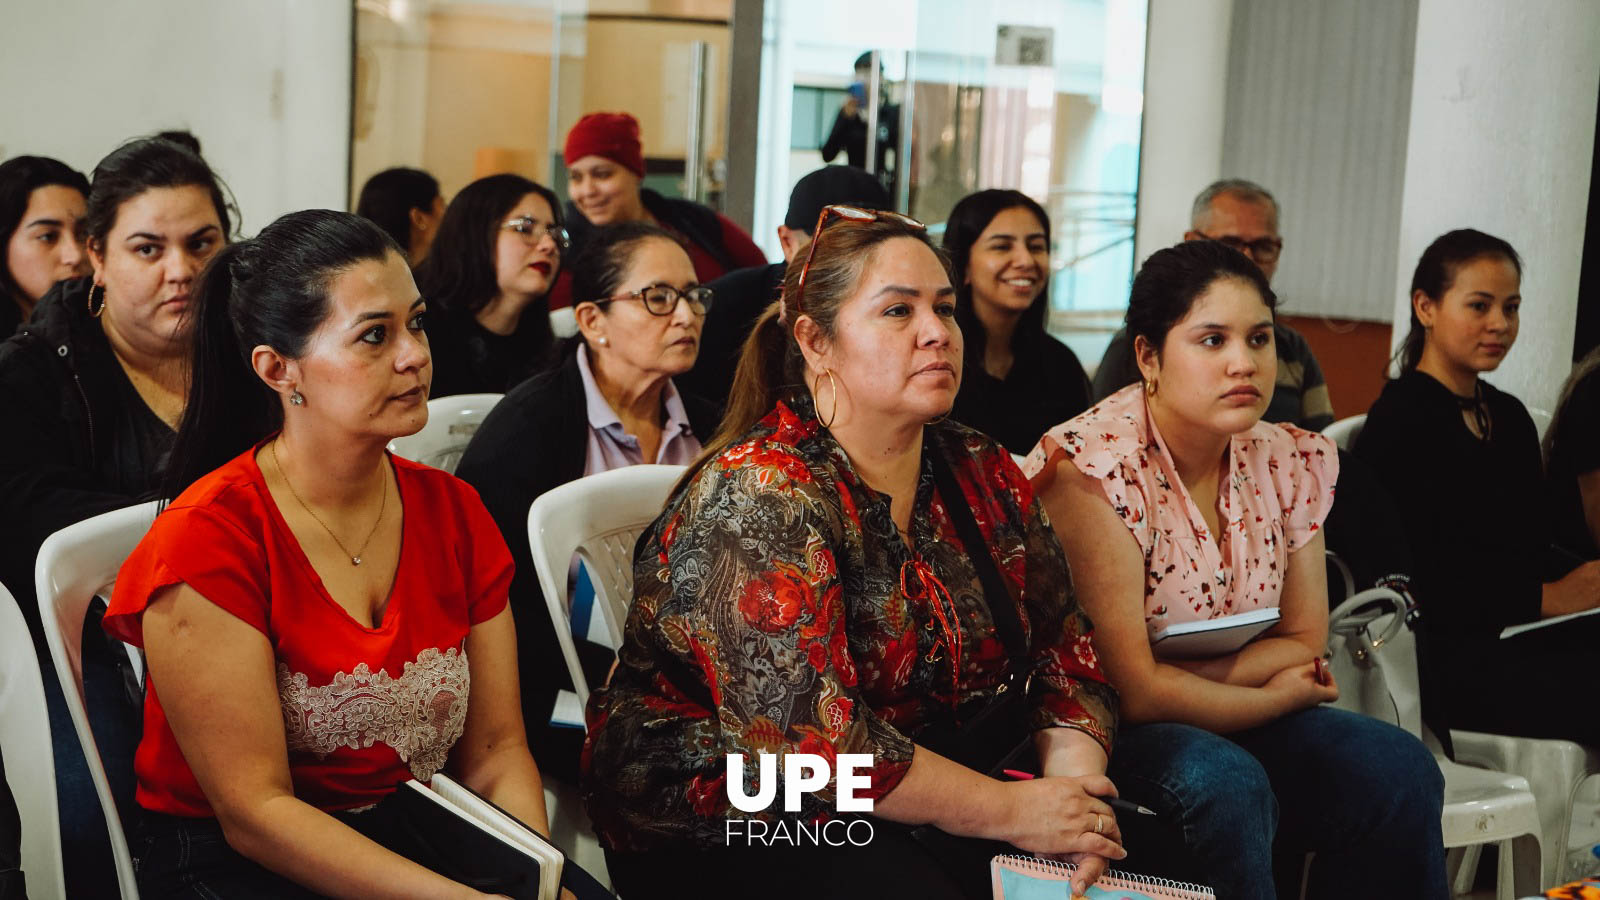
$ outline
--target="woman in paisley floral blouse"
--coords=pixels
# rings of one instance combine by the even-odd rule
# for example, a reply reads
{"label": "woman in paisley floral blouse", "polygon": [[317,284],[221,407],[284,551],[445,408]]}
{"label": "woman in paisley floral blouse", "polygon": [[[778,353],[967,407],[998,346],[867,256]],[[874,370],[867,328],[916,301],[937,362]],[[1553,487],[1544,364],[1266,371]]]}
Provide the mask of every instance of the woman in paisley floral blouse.
{"label": "woman in paisley floral blouse", "polygon": [[[1116,698],[1100,673],[1087,621],[1077,609],[1063,555],[1022,473],[994,440],[945,420],[959,387],[963,350],[948,271],[917,223],[891,215],[830,206],[821,215],[809,257],[789,267],[782,299],[762,315],[744,349],[727,419],[639,545],[634,598],[615,674],[589,701],[584,792],[615,883],[624,896],[646,896],[664,884],[698,889],[703,895],[988,897],[987,856],[1007,844],[1082,861],[1081,886],[1122,855],[1103,770],[1115,728]],[[873,797],[871,843],[828,851],[800,839],[763,845],[745,834],[839,819],[835,779],[786,813],[781,792],[765,812],[743,813],[730,804],[727,757],[745,757],[743,792],[755,796],[759,753],[871,754],[862,796]],[[983,708],[1003,684],[1026,694],[1012,731],[988,736],[1038,753],[1045,779],[1003,783],[923,744]],[[1019,677],[1001,632],[1021,619],[1016,658],[1032,678]],[[981,531],[983,547],[962,540],[963,521]],[[1005,588],[1001,598],[983,590],[984,578]],[[939,481],[959,486],[959,498],[939,488]],[[914,836],[903,825],[932,825]]]}
{"label": "woman in paisley floral blouse", "polygon": [[387,455],[386,443],[425,425],[432,363],[422,326],[423,304],[401,252],[376,225],[344,212],[310,211],[289,214],[215,257],[198,285],[194,388],[180,428],[164,496],[172,499],[120,571],[104,625],[112,634],[146,648],[149,670],[144,736],[136,758],[141,819],[131,841],[144,897],[484,896],[408,860],[383,801],[404,781],[445,770],[538,829],[547,828],[540,776],[526,744],[517,691],[515,637],[507,601],[512,564],[505,543],[474,490],[445,473]]}
{"label": "woman in paisley floral blouse", "polygon": [[[1107,672],[1119,691],[1126,724],[1116,739],[1111,773],[1128,798],[1156,810],[1155,821],[1124,822],[1132,870],[1205,882],[1222,898],[1299,897],[1307,852],[1314,852],[1307,897],[1445,898],[1441,829],[1442,776],[1422,741],[1385,722],[1319,705],[1339,695],[1321,659],[1327,642],[1328,609],[1321,524],[1332,504],[1338,462],[1332,442],[1317,433],[1261,422],[1275,383],[1274,296],[1259,268],[1239,252],[1214,241],[1196,241],[1159,251],[1148,259],[1134,281],[1126,319],[1143,379],[1047,433],[1024,463],[1067,553],[1085,606],[1095,620]],[[1152,649],[1152,636],[1163,627],[1271,607],[1281,610],[1278,624],[1236,652],[1209,659],[1168,658]]]}

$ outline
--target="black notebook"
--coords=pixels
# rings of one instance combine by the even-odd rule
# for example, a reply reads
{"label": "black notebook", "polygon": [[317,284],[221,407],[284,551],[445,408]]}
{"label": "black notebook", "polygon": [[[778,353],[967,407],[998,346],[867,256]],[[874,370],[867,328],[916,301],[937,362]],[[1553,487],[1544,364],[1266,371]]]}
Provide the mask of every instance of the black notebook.
{"label": "black notebook", "polygon": [[614,895],[582,868],[567,861],[559,848],[499,807],[445,775],[435,773],[429,786],[413,779],[400,786],[391,801],[407,835],[408,846],[391,848],[437,873],[487,893],[504,894],[516,900],[556,900],[563,886],[580,900],[606,900]]}

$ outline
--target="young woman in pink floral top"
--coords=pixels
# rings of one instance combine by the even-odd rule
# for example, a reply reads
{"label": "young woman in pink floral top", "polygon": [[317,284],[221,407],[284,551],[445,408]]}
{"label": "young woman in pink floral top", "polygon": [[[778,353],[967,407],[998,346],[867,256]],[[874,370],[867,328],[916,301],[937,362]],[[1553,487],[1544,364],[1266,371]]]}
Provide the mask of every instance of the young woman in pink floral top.
{"label": "young woman in pink floral top", "polygon": [[[1152,255],[1135,279],[1126,319],[1143,379],[1046,434],[1024,463],[1066,551],[1081,601],[1095,623],[1103,664],[1121,699],[1125,725],[1116,738],[1109,773],[1125,797],[1157,811],[1154,822],[1123,822],[1130,869],[1207,882],[1223,898],[1299,897],[1305,854],[1315,852],[1307,896],[1445,898],[1441,831],[1442,777],[1430,753],[1411,734],[1376,720],[1323,706],[1339,694],[1323,666],[1328,610],[1321,525],[1332,504],[1338,461],[1333,443],[1320,435],[1261,421],[1275,383],[1274,296],[1256,264],[1219,242],[1186,242]],[[1279,623],[1239,651],[1209,660],[1162,659],[1151,647],[1154,633],[1167,626],[1273,607],[1280,609]]]}

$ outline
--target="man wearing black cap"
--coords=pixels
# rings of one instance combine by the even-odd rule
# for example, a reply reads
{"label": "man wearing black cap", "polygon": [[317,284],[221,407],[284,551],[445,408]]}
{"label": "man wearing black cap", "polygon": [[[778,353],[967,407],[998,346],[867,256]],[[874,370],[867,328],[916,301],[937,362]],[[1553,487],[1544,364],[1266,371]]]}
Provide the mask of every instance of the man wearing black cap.
{"label": "man wearing black cap", "polygon": [[770,303],[778,298],[787,264],[805,252],[811,240],[811,232],[824,206],[844,203],[868,209],[892,209],[887,192],[875,178],[860,169],[841,165],[829,165],[803,176],[793,189],[784,222],[777,230],[785,262],[734,270],[708,283],[713,292],[713,301],[702,330],[700,349],[694,368],[673,380],[679,389],[725,407],[742,345],[754,323]]}

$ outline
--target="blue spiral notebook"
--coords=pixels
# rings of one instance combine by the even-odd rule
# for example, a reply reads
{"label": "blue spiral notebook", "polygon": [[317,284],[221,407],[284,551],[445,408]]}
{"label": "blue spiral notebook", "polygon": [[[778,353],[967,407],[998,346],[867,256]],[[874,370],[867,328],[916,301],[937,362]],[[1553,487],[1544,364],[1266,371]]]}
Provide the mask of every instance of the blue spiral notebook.
{"label": "blue spiral notebook", "polygon": [[[1022,855],[998,855],[991,860],[991,870],[994,900],[1066,900],[1071,889],[1064,890],[1077,867],[1072,864]],[[1091,900],[1216,900],[1214,892],[1209,888],[1198,885],[1112,871],[1108,871],[1083,895]]]}

